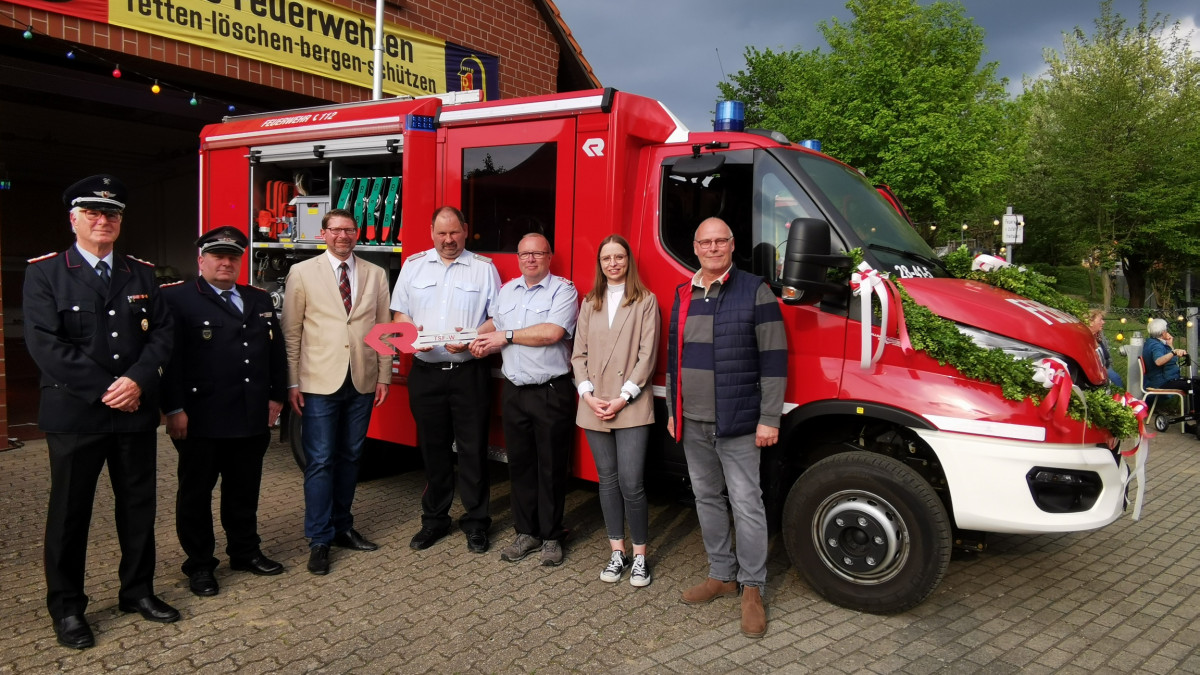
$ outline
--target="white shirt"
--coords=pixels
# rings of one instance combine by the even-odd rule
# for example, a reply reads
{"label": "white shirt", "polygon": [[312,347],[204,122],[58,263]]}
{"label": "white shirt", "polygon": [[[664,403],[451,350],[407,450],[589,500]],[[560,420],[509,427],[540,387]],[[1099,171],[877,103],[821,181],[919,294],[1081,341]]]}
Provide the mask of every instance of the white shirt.
{"label": "white shirt", "polygon": [[357,287],[356,266],[356,257],[352,254],[344,261],[338,258],[329,251],[327,249],[325,253],[333,269],[335,283],[340,283],[341,274],[340,265],[344,262],[348,265],[347,273],[351,290],[351,297],[354,298]]}

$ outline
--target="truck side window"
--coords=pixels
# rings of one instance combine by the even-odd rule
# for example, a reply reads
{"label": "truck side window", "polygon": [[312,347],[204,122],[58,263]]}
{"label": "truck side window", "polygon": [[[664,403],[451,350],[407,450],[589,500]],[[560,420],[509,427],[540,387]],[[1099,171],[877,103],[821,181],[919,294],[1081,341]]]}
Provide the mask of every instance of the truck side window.
{"label": "truck side window", "polygon": [[[699,268],[692,244],[694,229],[707,217],[720,217],[732,228],[735,239],[733,262],[738,268],[760,276],[772,284],[778,283],[789,225],[797,217],[822,217],[814,202],[776,158],[763,151],[742,150],[723,153],[725,160],[718,169],[704,175],[686,175],[688,159],[670,158],[664,162],[661,192],[660,233],[664,247],[678,260],[690,269]],[[676,161],[686,166],[682,171],[675,168]],[[840,240],[835,236],[834,248],[840,246]]]}
{"label": "truck side window", "polygon": [[[821,218],[821,213],[807,194],[772,156],[763,153],[757,162],[756,196],[759,201],[757,210],[758,220],[752,264],[748,269],[772,284],[778,283],[781,276],[781,265],[784,257],[790,224],[793,219],[802,217]],[[845,250],[835,231],[832,235],[832,248]]]}
{"label": "truck side window", "polygon": [[660,232],[664,246],[674,257],[690,269],[698,269],[698,262],[692,245],[693,235],[700,222],[710,217],[720,217],[733,229],[735,240],[734,263],[740,268],[749,270],[753,247],[753,157],[751,151],[724,152],[726,160],[717,172],[702,176],[685,176],[674,173],[671,166],[664,166],[660,197]]}
{"label": "truck side window", "polygon": [[516,252],[519,239],[529,232],[539,232],[548,238],[553,251],[555,227],[557,152],[556,143],[535,143],[529,144],[468,148],[463,150],[462,210],[470,226],[471,239],[467,245],[470,250],[481,253]]}

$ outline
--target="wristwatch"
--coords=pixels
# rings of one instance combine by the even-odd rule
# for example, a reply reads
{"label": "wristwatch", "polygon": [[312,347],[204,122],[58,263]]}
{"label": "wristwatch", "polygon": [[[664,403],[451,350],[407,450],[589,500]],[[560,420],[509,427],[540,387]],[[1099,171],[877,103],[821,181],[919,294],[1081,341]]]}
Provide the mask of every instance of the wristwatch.
{"label": "wristwatch", "polygon": [[507,330],[505,333],[505,338],[508,344],[513,344],[514,336],[514,330]]}

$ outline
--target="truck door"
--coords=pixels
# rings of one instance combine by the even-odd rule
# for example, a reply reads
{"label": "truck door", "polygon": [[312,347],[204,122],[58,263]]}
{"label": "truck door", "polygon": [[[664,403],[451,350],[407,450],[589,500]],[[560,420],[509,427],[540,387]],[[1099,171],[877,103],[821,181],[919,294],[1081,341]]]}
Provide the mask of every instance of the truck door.
{"label": "truck door", "polygon": [[517,244],[526,233],[536,232],[546,236],[554,253],[551,264],[551,273],[570,278],[571,262],[575,117],[451,128],[446,130],[444,144],[444,191],[439,197],[440,203],[459,204],[469,224],[468,250],[492,257],[504,282],[519,274],[516,256]]}

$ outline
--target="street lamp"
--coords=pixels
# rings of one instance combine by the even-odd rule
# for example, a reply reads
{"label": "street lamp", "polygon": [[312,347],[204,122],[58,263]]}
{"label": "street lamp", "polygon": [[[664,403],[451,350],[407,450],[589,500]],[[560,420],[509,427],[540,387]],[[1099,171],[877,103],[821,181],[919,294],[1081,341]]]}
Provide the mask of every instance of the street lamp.
{"label": "street lamp", "polygon": [[965,245],[965,234],[968,229],[968,225],[965,221],[962,225],[962,232],[960,236],[960,245]]}

